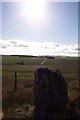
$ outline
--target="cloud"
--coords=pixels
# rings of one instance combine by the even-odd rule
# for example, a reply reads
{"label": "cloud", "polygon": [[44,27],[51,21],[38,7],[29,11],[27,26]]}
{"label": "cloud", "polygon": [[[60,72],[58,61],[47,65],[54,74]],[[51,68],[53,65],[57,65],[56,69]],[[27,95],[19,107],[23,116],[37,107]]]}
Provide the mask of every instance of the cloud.
{"label": "cloud", "polygon": [[64,45],[52,42],[53,41],[47,42],[31,42],[31,41],[29,42],[21,40],[17,40],[16,39],[12,40],[0,40],[0,54],[5,55],[51,55],[58,56],[56,55],[61,56],[78,56],[79,51],[80,53],[80,48],[78,48],[78,44],[66,45]]}

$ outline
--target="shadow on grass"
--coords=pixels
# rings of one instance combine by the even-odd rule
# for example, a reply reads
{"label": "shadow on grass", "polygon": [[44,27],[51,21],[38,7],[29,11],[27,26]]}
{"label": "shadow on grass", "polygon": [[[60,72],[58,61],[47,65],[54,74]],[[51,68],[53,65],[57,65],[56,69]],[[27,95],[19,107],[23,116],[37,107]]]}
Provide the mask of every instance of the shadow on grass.
{"label": "shadow on grass", "polygon": [[[34,118],[34,109],[31,110],[33,111],[29,111],[29,107],[30,109],[33,105],[34,107],[34,98],[33,89],[31,88],[26,90],[24,89],[18,89],[16,92],[12,91],[8,91],[6,95],[7,96],[3,96],[3,101],[2,108],[3,108],[2,110],[4,114],[3,118],[1,119],[4,120],[17,120],[21,119],[22,120],[22,119],[26,120],[30,119],[35,120],[33,119],[38,120],[36,119],[38,118]],[[56,114],[52,116],[51,120],[72,120],[70,119],[75,120],[80,120],[80,95],[78,95],[75,99],[71,100],[69,100],[65,114],[58,115],[55,113]],[[30,116],[29,114],[29,117],[27,113],[29,113],[32,115]],[[13,116],[9,116],[10,113]],[[26,114],[21,114],[23,113],[21,112],[25,113]],[[16,114],[19,113],[19,115]],[[21,111],[22,109],[22,112]],[[39,120],[39,117],[38,119]]]}

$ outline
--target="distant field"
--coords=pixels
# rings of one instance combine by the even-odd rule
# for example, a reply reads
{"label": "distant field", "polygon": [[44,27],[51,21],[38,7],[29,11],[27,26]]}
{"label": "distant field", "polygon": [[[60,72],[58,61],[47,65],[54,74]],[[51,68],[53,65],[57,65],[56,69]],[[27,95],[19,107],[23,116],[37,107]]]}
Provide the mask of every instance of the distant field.
{"label": "distant field", "polygon": [[[45,59],[43,58],[36,58],[18,57],[4,56],[2,59],[2,81],[3,99],[3,110],[4,112],[10,110],[7,108],[11,108],[12,103],[14,103],[13,105],[16,107],[19,103],[21,104],[26,103],[32,105],[34,105],[34,97],[33,88],[34,72],[37,68],[42,67],[40,64]],[[57,58],[53,59],[47,59],[47,60],[43,66],[43,67],[46,67],[53,71],[56,71],[57,67],[60,70],[64,77],[68,85],[68,94],[70,99],[75,99],[78,94],[78,62],[78,58]],[[9,93],[10,90],[14,89],[15,70],[17,73],[17,88],[18,86],[16,93]]]}

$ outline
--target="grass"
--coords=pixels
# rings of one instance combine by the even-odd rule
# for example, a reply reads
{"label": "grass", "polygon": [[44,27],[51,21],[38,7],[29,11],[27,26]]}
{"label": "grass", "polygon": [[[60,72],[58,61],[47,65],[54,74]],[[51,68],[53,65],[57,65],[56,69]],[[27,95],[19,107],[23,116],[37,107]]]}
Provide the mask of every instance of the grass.
{"label": "grass", "polygon": [[[43,58],[34,58],[18,57],[4,56],[2,59],[2,90],[3,96],[2,94],[3,100],[3,113],[9,114],[11,110],[15,111],[15,108],[17,108],[17,106],[21,106],[20,107],[26,104],[29,104],[30,106],[34,105],[34,97],[33,88],[34,72],[37,68],[41,67],[40,64],[43,60]],[[76,99],[77,102],[78,92],[79,92],[78,85],[78,59],[76,58],[72,58],[66,57],[68,58],[61,58],[49,59],[45,62],[44,67],[48,67],[50,69],[54,71],[56,71],[57,67],[60,70],[64,77],[68,85],[68,93],[70,101],[74,101]],[[15,92],[13,91],[14,87],[15,77],[15,70],[17,73],[17,90]],[[78,109],[76,106],[77,112],[78,110],[79,112],[80,108]],[[21,63],[23,61],[24,64],[19,64],[17,63]],[[11,109],[12,107],[13,109]]]}
{"label": "grass", "polygon": [[[27,57],[29,58],[24,57],[20,57],[12,56],[4,56],[2,59],[2,64],[8,65],[12,64],[11,65],[17,64],[21,64],[23,61],[24,65],[26,65],[24,64],[29,65],[40,64],[41,62],[44,58],[31,58]],[[36,62],[35,63],[35,61],[36,61]]]}

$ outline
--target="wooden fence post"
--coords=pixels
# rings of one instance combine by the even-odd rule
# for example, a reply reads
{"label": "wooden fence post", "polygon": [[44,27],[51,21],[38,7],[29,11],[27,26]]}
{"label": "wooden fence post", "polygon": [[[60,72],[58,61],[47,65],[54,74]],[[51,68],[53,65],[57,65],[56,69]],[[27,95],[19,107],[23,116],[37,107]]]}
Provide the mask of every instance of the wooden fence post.
{"label": "wooden fence post", "polygon": [[15,81],[14,88],[16,91],[17,87],[17,72],[15,70]]}

